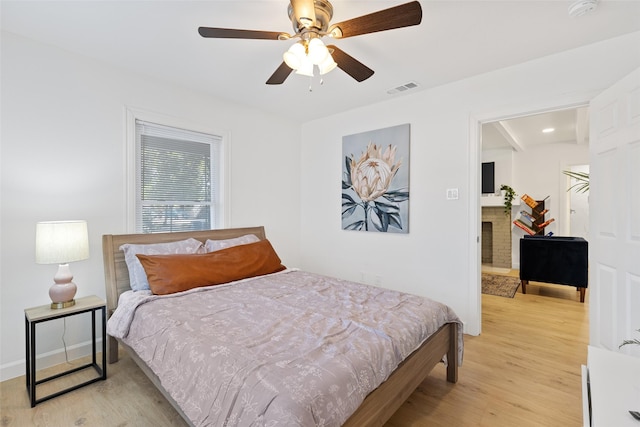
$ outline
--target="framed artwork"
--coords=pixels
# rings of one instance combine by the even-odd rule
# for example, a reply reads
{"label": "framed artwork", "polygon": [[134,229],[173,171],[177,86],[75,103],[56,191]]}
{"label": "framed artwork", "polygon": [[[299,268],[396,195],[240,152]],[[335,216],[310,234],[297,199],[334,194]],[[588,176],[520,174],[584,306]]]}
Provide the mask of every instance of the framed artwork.
{"label": "framed artwork", "polygon": [[409,227],[408,205],[409,199],[409,165],[410,123],[346,136],[343,136],[342,198],[342,229],[375,232],[408,233]]}

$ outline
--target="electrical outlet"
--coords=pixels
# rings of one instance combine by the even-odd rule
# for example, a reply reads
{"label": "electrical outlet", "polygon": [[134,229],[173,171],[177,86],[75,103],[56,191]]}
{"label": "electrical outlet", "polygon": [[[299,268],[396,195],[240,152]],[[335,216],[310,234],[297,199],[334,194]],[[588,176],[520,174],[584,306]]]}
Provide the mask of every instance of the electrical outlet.
{"label": "electrical outlet", "polygon": [[457,200],[459,197],[458,188],[452,188],[446,190],[446,199],[449,200]]}

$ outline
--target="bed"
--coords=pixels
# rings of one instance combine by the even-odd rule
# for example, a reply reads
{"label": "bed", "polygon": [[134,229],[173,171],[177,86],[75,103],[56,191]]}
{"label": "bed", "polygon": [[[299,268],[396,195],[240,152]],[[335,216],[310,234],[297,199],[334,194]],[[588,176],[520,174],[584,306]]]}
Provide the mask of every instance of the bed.
{"label": "bed", "polygon": [[[382,292],[389,292],[379,297],[371,297],[388,301],[399,298],[398,307],[414,305],[412,298],[419,298],[363,285],[320,276],[292,269],[287,269],[253,278],[242,279],[232,283],[209,287],[191,289],[169,295],[157,296],[148,291],[148,297],[130,290],[130,276],[121,246],[125,244],[144,245],[167,242],[173,242],[183,239],[195,239],[204,244],[208,240],[223,241],[249,235],[256,236],[260,243],[268,242],[263,226],[241,228],[173,233],[109,235],[103,235],[103,253],[108,314],[110,318],[109,322],[119,322],[126,317],[132,320],[146,317],[146,309],[150,314],[155,304],[165,308],[163,318],[143,327],[141,320],[133,321],[123,329],[129,333],[129,329],[140,330],[142,335],[149,333],[143,328],[154,328],[156,324],[169,317],[166,313],[171,304],[184,299],[191,307],[211,294],[213,300],[232,303],[235,295],[243,288],[250,288],[253,296],[265,291],[267,296],[261,295],[255,298],[263,298],[257,303],[236,304],[232,311],[227,307],[218,311],[231,311],[240,313],[244,310],[252,310],[262,304],[267,308],[265,316],[268,319],[261,319],[259,324],[272,325],[279,328],[296,322],[284,322],[289,314],[278,314],[282,319],[269,319],[273,300],[284,301],[288,298],[292,298],[294,310],[303,310],[290,315],[315,319],[310,327],[314,328],[327,320],[320,319],[323,309],[308,300],[304,302],[307,297],[293,294],[291,290],[282,284],[294,280],[298,280],[320,296],[330,287],[324,281],[333,282],[337,295],[352,292],[352,288],[378,295]],[[446,373],[447,381],[456,383],[458,375],[458,367],[462,360],[462,333],[460,321],[448,307],[439,304],[436,311],[446,311],[446,314],[428,314],[431,318],[443,317],[424,340],[414,348],[408,347],[403,349],[402,345],[388,344],[388,337],[380,337],[381,346],[389,346],[393,349],[387,353],[401,353],[402,360],[391,367],[389,373],[383,372],[382,367],[371,367],[372,377],[383,376],[385,379],[371,390],[366,390],[355,409],[344,402],[352,398],[338,398],[329,402],[327,408],[317,409],[306,420],[302,415],[298,420],[297,425],[336,425],[334,421],[325,419],[326,412],[335,412],[348,411],[347,416],[338,423],[347,426],[379,426],[384,424],[428,375],[435,365],[443,361],[447,363]],[[129,336],[116,338],[110,335],[108,339],[108,363],[115,363],[118,359],[118,346],[122,346],[189,425],[219,425],[208,415],[194,414],[194,409],[190,403],[191,399],[181,395],[182,391],[173,390],[173,381],[167,377],[181,376],[176,364],[161,371],[154,363],[158,349],[146,350],[140,342],[146,339],[132,340]],[[307,379],[289,385],[296,395],[287,399],[296,400],[316,387],[322,387],[322,382],[329,378],[337,383],[336,374],[324,374],[324,368],[314,369],[310,368]],[[380,331],[370,331],[368,326],[356,325],[343,321],[342,334],[355,335],[380,336]],[[256,372],[258,379],[252,387],[269,389],[271,385],[264,377],[268,375],[260,371],[263,367],[247,369]],[[388,354],[377,350],[370,352],[373,361],[380,353],[385,355],[379,357],[384,364],[393,364]],[[209,388],[202,395],[218,396],[222,401],[230,398],[225,394],[221,397],[219,388],[214,391]],[[201,363],[202,354],[188,356],[200,360],[200,365],[209,366],[226,366],[227,362]],[[238,422],[237,414],[226,418],[230,425],[244,425],[243,422]],[[122,300],[134,308],[127,317],[119,313],[125,309]],[[318,351],[322,359],[324,353],[330,353],[332,347],[325,344]],[[271,334],[270,341],[280,341],[280,331]],[[297,342],[295,346],[284,344],[283,348],[290,350],[304,344]],[[180,319],[168,321],[173,323],[188,324],[189,320]],[[200,310],[199,308],[175,310],[181,313]],[[243,395],[249,406],[259,404]],[[215,328],[216,334],[221,334],[230,328]],[[255,425],[266,425],[269,423],[261,418]],[[274,364],[281,368],[287,364],[280,360]],[[318,396],[324,393],[321,389],[315,393],[314,399],[319,400]],[[140,298],[145,301],[132,305],[131,301]],[[202,375],[201,371],[189,372],[196,377]],[[345,388],[355,393],[352,385],[344,385]],[[269,354],[276,353],[269,342]],[[325,358],[332,361],[341,359],[333,356]],[[364,378],[363,383],[371,383],[375,380]],[[119,302],[123,305],[114,317]],[[160,332],[164,333],[165,325],[159,325]],[[404,313],[396,309],[383,311]],[[247,322],[256,321],[245,315]],[[329,329],[337,327],[336,324],[327,326]],[[217,318],[218,325],[225,321]],[[387,319],[378,320],[386,325]],[[286,360],[290,361],[292,355],[288,354]],[[210,404],[214,408],[219,402]],[[405,316],[401,319],[407,320],[410,316]],[[274,292],[278,292],[278,296],[272,296]],[[168,351],[164,346],[161,351]],[[348,378],[354,380],[361,381],[357,378]],[[242,398],[238,395],[233,400]],[[254,342],[260,339],[253,337]],[[354,305],[351,300],[348,305]],[[121,332],[112,334],[118,336]],[[348,363],[340,362],[343,366]],[[341,387],[330,385],[335,388]]]}

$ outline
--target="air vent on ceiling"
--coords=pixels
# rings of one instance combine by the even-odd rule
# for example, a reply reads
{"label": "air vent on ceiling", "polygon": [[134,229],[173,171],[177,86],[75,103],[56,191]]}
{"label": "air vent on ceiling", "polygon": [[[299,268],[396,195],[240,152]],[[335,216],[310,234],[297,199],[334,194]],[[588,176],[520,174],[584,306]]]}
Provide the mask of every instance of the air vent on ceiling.
{"label": "air vent on ceiling", "polygon": [[407,91],[408,90],[414,89],[418,87],[420,85],[419,84],[413,81],[412,81],[399,86],[394,88],[387,91],[387,93],[391,95]]}

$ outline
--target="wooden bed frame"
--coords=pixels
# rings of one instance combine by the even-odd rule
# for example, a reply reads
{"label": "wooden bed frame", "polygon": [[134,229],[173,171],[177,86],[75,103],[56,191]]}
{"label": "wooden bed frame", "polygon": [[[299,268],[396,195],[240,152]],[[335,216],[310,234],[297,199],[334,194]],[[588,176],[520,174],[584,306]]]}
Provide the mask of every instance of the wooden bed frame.
{"label": "wooden bed frame", "polygon": [[[448,323],[443,326],[405,360],[390,376],[385,382],[368,395],[356,412],[347,420],[344,426],[382,426],[398,409],[429,374],[435,365],[442,361],[445,354],[447,359],[447,381],[456,383],[458,375],[458,324]],[[124,254],[119,248],[123,243],[144,244],[178,241],[188,238],[194,238],[204,242],[208,239],[216,240],[232,238],[248,234],[254,234],[262,240],[267,238],[263,226],[201,231],[147,234],[103,235],[103,254],[107,303],[107,311],[109,318],[117,306],[119,297],[123,292],[130,290],[128,270],[124,258]],[[123,345],[132,358],[185,420],[192,425],[177,404],[162,387],[158,378],[132,350]],[[108,364],[118,361],[118,339],[108,336]]]}

